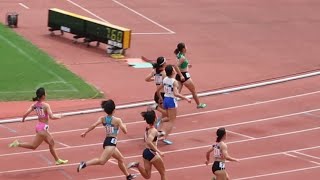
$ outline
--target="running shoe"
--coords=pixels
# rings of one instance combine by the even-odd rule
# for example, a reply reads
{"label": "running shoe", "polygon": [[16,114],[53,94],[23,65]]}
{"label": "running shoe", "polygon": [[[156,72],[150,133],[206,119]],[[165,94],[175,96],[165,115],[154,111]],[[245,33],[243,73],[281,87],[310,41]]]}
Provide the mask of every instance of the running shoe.
{"label": "running shoe", "polygon": [[203,103],[200,103],[197,107],[198,109],[203,108],[205,108],[207,105]]}
{"label": "running shoe", "polygon": [[136,178],[138,176],[135,174],[131,174],[127,176],[127,180],[131,180]]}
{"label": "running shoe", "polygon": [[128,164],[127,167],[128,169],[133,168],[138,168],[139,164],[139,162],[132,162]]}
{"label": "running shoe", "polygon": [[173,142],[167,139],[163,139],[162,141],[167,145],[172,145],[173,143]]}
{"label": "running shoe", "polygon": [[58,159],[55,164],[58,165],[60,165],[68,163],[68,160],[66,160]]}
{"label": "running shoe", "polygon": [[77,168],[77,172],[81,171],[80,170],[85,168],[86,167],[86,163],[83,161],[81,162],[80,163]]}
{"label": "running shoe", "polygon": [[9,145],[10,148],[14,147],[18,147],[20,143],[18,142],[20,141],[16,140],[14,141],[10,144]]}

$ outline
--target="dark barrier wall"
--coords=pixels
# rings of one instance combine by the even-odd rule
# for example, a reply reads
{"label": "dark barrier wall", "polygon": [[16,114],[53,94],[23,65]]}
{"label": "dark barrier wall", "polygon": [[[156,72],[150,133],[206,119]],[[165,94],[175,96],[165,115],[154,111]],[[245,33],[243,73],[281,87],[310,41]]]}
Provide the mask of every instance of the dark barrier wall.
{"label": "dark barrier wall", "polygon": [[123,49],[126,49],[130,47],[131,39],[131,30],[129,29],[118,26],[93,19],[62,10],[54,8],[49,10],[48,19],[48,25],[50,31],[54,31],[58,30],[70,33],[75,35],[80,38],[85,38],[90,41],[97,41],[103,43]]}

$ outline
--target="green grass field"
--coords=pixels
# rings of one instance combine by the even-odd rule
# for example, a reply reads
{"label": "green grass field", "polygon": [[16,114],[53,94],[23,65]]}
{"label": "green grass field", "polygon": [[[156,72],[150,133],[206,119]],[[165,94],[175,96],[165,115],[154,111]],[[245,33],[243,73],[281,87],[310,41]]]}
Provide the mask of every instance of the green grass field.
{"label": "green grass field", "polygon": [[63,66],[56,63],[49,55],[42,51],[7,27],[0,23],[0,101],[29,100],[35,95],[36,88],[41,87],[45,87],[48,94],[48,99],[67,99],[98,98],[103,96],[98,90],[84,82],[83,80],[68,70]]}

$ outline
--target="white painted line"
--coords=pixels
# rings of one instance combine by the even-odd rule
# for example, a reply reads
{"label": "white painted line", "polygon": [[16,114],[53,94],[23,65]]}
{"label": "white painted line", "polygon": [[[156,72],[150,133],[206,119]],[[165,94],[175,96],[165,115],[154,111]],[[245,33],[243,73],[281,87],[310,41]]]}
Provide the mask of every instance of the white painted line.
{"label": "white painted line", "polygon": [[52,165],[53,164],[48,158],[41,154],[38,154],[40,158],[46,162],[48,166],[49,165]]}
{"label": "white painted line", "polygon": [[175,32],[154,21],[138,12],[121,3],[116,0],[113,0],[113,2],[114,2],[125,8],[138,15],[154,24],[160,27],[173,34],[175,34]]}
{"label": "white painted line", "polygon": [[99,16],[87,9],[76,3],[71,0],[67,0],[68,2],[78,7],[86,12],[102,21],[107,22],[105,23],[109,23],[109,22]]}
{"label": "white painted line", "polygon": [[297,158],[299,158],[297,156],[287,153],[282,153],[290,157]]}
{"label": "white painted line", "polygon": [[[33,91],[29,90],[31,91],[0,91],[0,94],[9,94],[24,93],[33,93],[36,91],[32,90]],[[50,89],[50,92],[75,92],[75,90],[67,90],[69,89],[62,90],[58,90]],[[1,125],[1,121],[0,123]]]}
{"label": "white painted line", "polygon": [[[56,165],[52,166],[47,166],[32,168],[23,169],[19,169],[4,171],[0,171],[0,174],[9,173],[21,172],[28,171],[38,170],[49,169],[54,169],[62,167],[76,166],[80,163],[71,163],[69,164],[65,164],[57,166]],[[275,153],[267,154],[256,156],[248,157],[240,159],[240,161],[246,160],[257,159],[259,158],[272,156],[276,155],[280,155],[284,153],[285,152],[279,152]],[[286,153],[291,152],[307,150],[320,148],[320,146],[315,146],[311,147],[305,148],[291,150],[289,151],[285,151]],[[201,165],[185,166],[188,167],[195,167],[204,166],[204,164],[199,164]],[[180,167],[178,168],[173,168],[176,169],[187,169],[184,167]],[[121,176],[111,176],[114,177],[123,177],[123,175]],[[206,148],[207,148],[211,145],[207,145]],[[170,169],[167,169],[167,171],[170,171]],[[126,159],[130,157],[125,157]],[[141,157],[141,155],[137,156],[140,157]],[[164,152],[167,153],[169,152]]]}
{"label": "white painted line", "polygon": [[58,141],[56,141],[57,143],[65,147],[72,147],[68,145]]}
{"label": "white painted line", "polygon": [[235,132],[233,131],[227,130],[227,132],[233,134],[244,137],[250,139],[255,139],[255,137],[250,136],[240,133]]}
{"label": "white painted line", "polygon": [[307,154],[300,152],[293,152],[307,157],[313,158],[319,160],[320,160],[320,157],[318,157]]}
{"label": "white painted line", "polygon": [[261,175],[251,176],[239,178],[233,179],[236,180],[241,180],[254,179],[264,177],[278,175],[292,173],[294,172],[305,171],[307,170],[320,168],[320,164],[319,166],[313,166],[305,168],[293,169],[294,170],[283,171],[272,173],[263,174]]}
{"label": "white painted line", "polygon": [[29,7],[22,3],[20,3],[18,4],[26,9],[31,9]]}
{"label": "white painted line", "polygon": [[8,127],[1,124],[0,123],[0,127],[1,127],[8,130],[8,131],[13,133],[17,133],[17,131],[13,129]]}
{"label": "white painted line", "polygon": [[320,116],[318,115],[316,115],[312,113],[305,113],[306,115],[314,117],[320,119]]}
{"label": "white painted line", "polygon": [[70,175],[63,169],[58,169],[58,170],[62,175],[68,179],[73,179],[71,175]]}
{"label": "white painted line", "polygon": [[60,76],[51,70],[35,60],[35,59],[22,49],[21,48],[17,46],[12,42],[11,41],[0,34],[0,39],[4,40],[6,43],[16,49],[18,52],[26,57],[26,60],[28,60],[36,65],[41,69],[44,71],[45,71],[57,78],[60,81],[64,82],[64,84],[65,84],[71,88],[71,90],[76,91],[74,92],[79,92],[79,90],[77,89],[71,84],[67,82]]}
{"label": "white painted line", "polygon": [[[118,166],[118,163],[114,161],[118,161],[117,160],[109,159],[108,162],[110,163]],[[132,171],[140,173],[139,172],[139,171],[135,169],[131,169]],[[125,175],[121,176],[124,177],[124,176]]]}
{"label": "white painted line", "polygon": [[[212,110],[208,111],[204,111],[196,113],[193,113],[193,115],[203,114],[211,112],[217,112],[227,110],[235,109],[245,107],[254,106],[274,102],[297,98],[306,96],[320,93],[320,91],[316,91],[312,92],[290,96],[264,101],[252,103],[236,106],[234,106],[226,108]],[[62,113],[64,117],[65,116],[71,116],[84,114],[101,112],[103,110],[100,108],[93,108],[95,109],[90,109],[78,111],[74,111]],[[136,103],[121,105],[117,106],[116,109],[123,109],[139,107],[154,104],[154,101],[146,101],[144,102]],[[21,118],[12,118],[8,119],[0,119],[0,124],[5,123],[21,122]],[[31,116],[26,118],[27,121],[32,120],[37,120],[38,116]],[[201,93],[199,93],[198,96],[205,96]],[[139,121],[135,123],[144,123],[143,121]],[[180,115],[176,117],[185,117],[182,115]],[[212,91],[212,93],[218,92],[216,91]],[[241,89],[241,86],[237,88]],[[191,95],[187,96],[191,98]],[[187,116],[189,115],[184,115]]]}

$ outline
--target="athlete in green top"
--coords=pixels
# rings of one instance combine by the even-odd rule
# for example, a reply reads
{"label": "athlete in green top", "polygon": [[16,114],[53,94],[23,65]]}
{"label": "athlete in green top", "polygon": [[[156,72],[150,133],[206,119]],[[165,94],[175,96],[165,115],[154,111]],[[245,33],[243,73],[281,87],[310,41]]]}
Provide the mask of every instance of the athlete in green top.
{"label": "athlete in green top", "polygon": [[193,97],[197,105],[197,108],[205,108],[206,106],[206,104],[200,103],[199,99],[196,92],[195,86],[192,80],[188,69],[192,67],[185,55],[187,50],[185,44],[183,43],[179,43],[177,46],[177,47],[174,52],[176,54],[177,60],[177,64],[175,67],[175,68],[177,72],[176,79],[179,83],[179,92],[181,92],[183,85],[187,87],[192,94]]}

